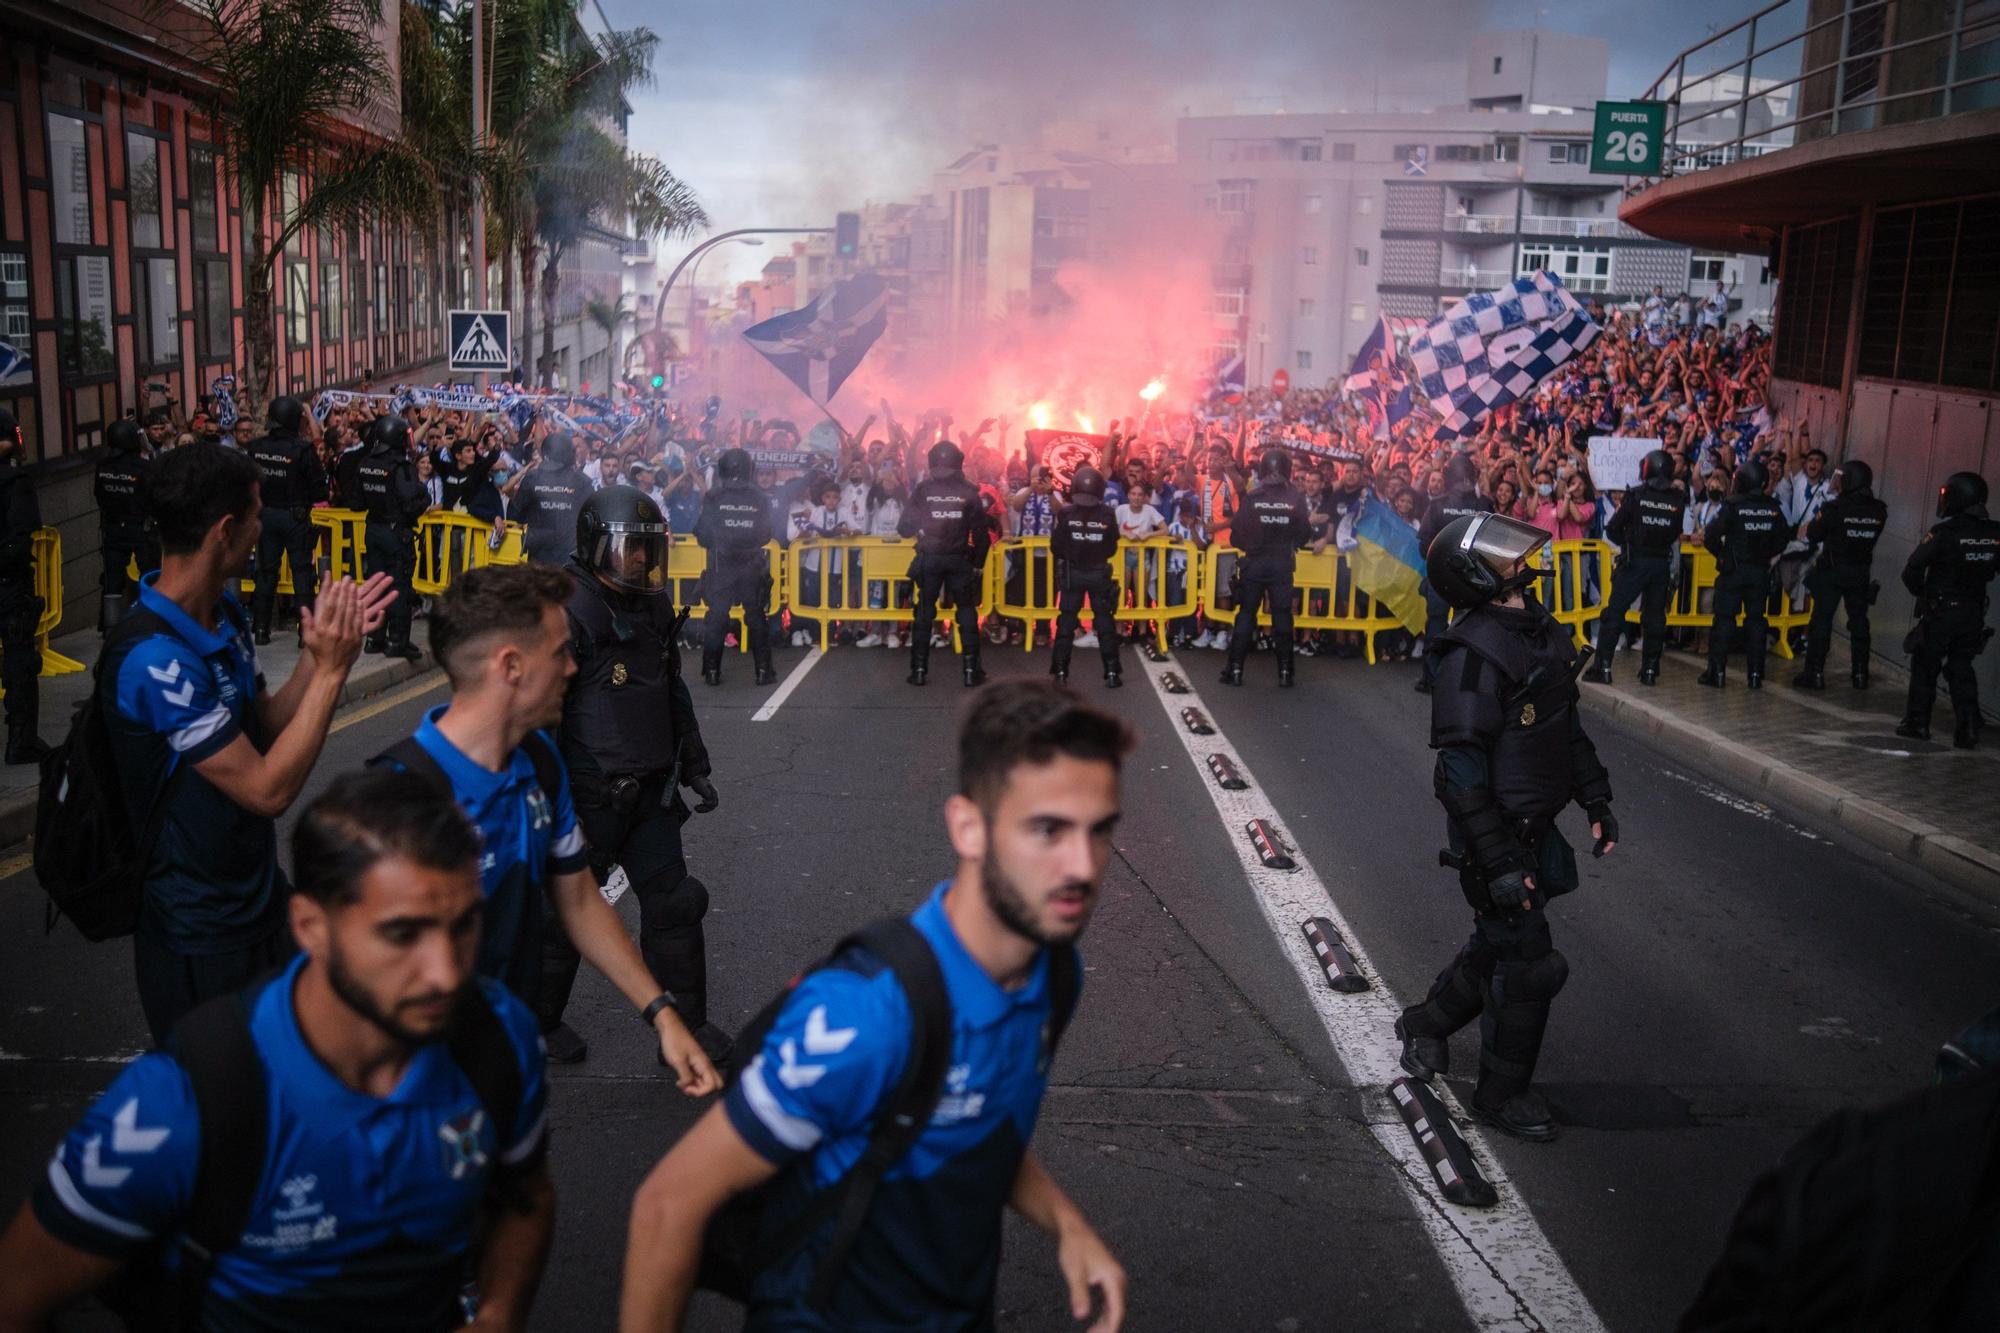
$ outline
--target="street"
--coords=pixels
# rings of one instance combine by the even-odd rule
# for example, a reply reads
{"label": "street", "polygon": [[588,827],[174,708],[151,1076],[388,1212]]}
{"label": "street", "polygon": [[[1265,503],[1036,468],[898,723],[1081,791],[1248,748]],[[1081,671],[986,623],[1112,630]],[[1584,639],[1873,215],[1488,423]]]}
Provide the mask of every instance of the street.
{"label": "street", "polygon": [[[1132,1329],[1400,1329],[1552,1327],[1667,1328],[1693,1295],[1751,1178],[1815,1121],[1844,1105],[1882,1101],[1927,1082],[1937,1045],[1994,1003],[2000,916],[1837,831],[1759,804],[1595,720],[1591,727],[1617,793],[1620,848],[1593,862],[1580,811],[1564,816],[1585,883],[1550,909],[1571,980],[1556,1004],[1542,1071],[1565,1132],[1553,1146],[1479,1137],[1506,1177],[1502,1209],[1485,1221],[1438,1204],[1428,1179],[1408,1177],[1409,1139],[1374,1085],[1356,1088],[1349,1065],[1394,1057],[1392,1034],[1353,1019],[1418,996],[1464,937],[1470,914],[1436,854],[1442,834],[1414,666],[1307,659],[1296,691],[1279,692],[1268,655],[1254,656],[1241,691],[1216,684],[1221,654],[1184,650],[1173,663],[1195,694],[1161,696],[1155,667],[1128,651],[1125,690],[1103,691],[1091,652],[1079,653],[1078,692],[1125,717],[1141,737],[1125,776],[1125,815],[1085,949],[1083,1005],[1055,1065],[1036,1150],[1107,1238],[1130,1272]],[[731,653],[724,687],[694,689],[723,805],[686,828],[689,865],[713,891],[708,926],[714,1018],[733,1029],[845,930],[912,905],[953,868],[939,810],[953,783],[957,663],[939,653],[928,688],[907,688],[901,654],[837,649],[792,680],[808,654],[781,649],[778,688],[752,688],[747,658]],[[45,937],[41,894],[19,855],[1,865],[0,1179],[10,1207],[26,1194],[60,1131],[145,1041],[126,943],[87,946],[66,926]],[[552,1103],[559,1233],[534,1324],[545,1329],[612,1326],[630,1192],[700,1108],[672,1091],[619,998],[586,968],[569,1020],[593,1045],[587,1063],[557,1071]],[[1298,895],[1313,875],[1393,995],[1337,996],[1299,969],[1298,921],[1276,929],[1244,864],[1248,841],[1220,817],[1210,776],[1178,734],[1181,707],[1204,710],[1256,783],[1248,793],[1302,857],[1278,891]],[[434,673],[343,713],[307,792],[392,743],[445,694]],[[1014,1222],[1002,1271],[999,1323],[1018,1330],[1071,1327],[1052,1243]],[[994,675],[1046,670],[1046,654],[987,648]],[[1470,1028],[1453,1044],[1455,1087],[1468,1097],[1478,1038]],[[701,1298],[691,1328],[730,1327],[729,1308]],[[1554,1256],[1509,1248],[1522,1237],[1545,1237]]]}

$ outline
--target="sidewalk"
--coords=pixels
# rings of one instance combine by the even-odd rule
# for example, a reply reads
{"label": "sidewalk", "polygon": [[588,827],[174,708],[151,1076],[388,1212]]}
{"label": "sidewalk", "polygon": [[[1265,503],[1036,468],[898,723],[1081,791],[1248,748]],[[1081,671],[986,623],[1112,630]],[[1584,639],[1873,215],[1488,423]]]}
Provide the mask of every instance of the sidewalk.
{"label": "sidewalk", "polygon": [[1638,653],[1622,650],[1613,661],[1614,686],[1584,685],[1584,706],[1642,731],[1682,758],[1785,805],[1833,820],[1857,836],[1986,899],[2000,904],[2000,735],[1991,735],[1974,751],[1952,749],[1950,705],[1941,692],[1929,743],[1895,736],[1907,685],[1899,673],[1860,693],[1848,687],[1844,645],[1836,648],[1825,692],[1800,691],[1789,685],[1798,665],[1772,656],[1763,690],[1747,691],[1740,662],[1731,664],[1727,688],[1717,691],[1694,684],[1703,662],[1689,653],[1668,652],[1657,687],[1636,685]]}
{"label": "sidewalk", "polygon": [[[51,746],[58,744],[66,737],[75,708],[85,699],[92,686],[94,668],[103,637],[91,629],[52,640],[51,650],[85,664],[86,671],[40,678],[40,734]],[[39,784],[39,768],[34,765],[0,766],[0,847],[14,846],[32,834]],[[341,707],[385,691],[432,668],[428,657],[417,664],[365,653],[351,672],[341,699]],[[273,643],[257,650],[258,662],[270,689],[276,690],[288,679],[299,657],[294,630],[273,635]]]}

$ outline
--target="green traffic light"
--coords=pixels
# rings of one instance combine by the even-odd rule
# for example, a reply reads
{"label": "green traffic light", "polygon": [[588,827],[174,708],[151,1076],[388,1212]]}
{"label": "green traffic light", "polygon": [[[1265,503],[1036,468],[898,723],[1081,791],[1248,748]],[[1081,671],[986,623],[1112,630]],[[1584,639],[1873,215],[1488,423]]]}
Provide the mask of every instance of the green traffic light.
{"label": "green traffic light", "polygon": [[651,379],[651,387],[657,389],[663,387],[665,382],[665,376],[658,374],[654,374]]}

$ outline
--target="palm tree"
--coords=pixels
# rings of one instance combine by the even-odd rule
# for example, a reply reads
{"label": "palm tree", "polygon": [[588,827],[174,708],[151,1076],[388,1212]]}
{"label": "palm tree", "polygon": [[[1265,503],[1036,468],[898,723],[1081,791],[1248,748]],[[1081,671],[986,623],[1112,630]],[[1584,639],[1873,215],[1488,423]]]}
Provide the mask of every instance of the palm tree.
{"label": "palm tree", "polygon": [[[391,85],[387,60],[374,34],[383,15],[382,0],[268,0],[246,5],[237,0],[157,0],[184,18],[172,26],[188,35],[189,55],[211,74],[213,92],[206,109],[221,132],[221,149],[247,216],[244,263],[246,334],[241,361],[245,413],[260,413],[269,393],[272,368],[267,354],[275,339],[272,294],[276,271],[294,237],[310,228],[329,227],[369,217],[430,228],[439,214],[439,176],[417,145],[393,130],[377,96]],[[291,212],[284,214],[279,191],[287,170],[301,173],[300,196]]]}
{"label": "palm tree", "polygon": [[605,333],[607,339],[608,363],[615,366],[621,364],[617,346],[618,330],[620,326],[635,320],[635,315],[627,306],[627,295],[621,291],[608,301],[594,291],[584,299],[584,314],[587,319]]}

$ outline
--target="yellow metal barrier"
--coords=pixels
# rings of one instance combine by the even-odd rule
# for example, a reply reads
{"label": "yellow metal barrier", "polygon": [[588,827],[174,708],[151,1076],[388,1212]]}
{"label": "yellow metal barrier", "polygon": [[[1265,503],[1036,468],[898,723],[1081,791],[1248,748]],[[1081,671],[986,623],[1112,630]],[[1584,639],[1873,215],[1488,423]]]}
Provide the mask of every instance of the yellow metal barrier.
{"label": "yellow metal barrier", "polygon": [[83,663],[52,650],[49,645],[50,634],[61,624],[64,602],[62,543],[57,529],[43,526],[34,532],[31,543],[35,592],[44,601],[37,628],[37,646],[41,655],[40,675],[49,676],[77,673],[87,669]]}
{"label": "yellow metal barrier", "polygon": [[[1712,594],[1719,572],[1715,557],[1700,545],[1684,544],[1681,548],[1682,572],[1668,609],[1666,624],[1668,628],[1708,630],[1713,624],[1712,598],[1708,606],[1703,605],[1704,594]],[[1790,641],[1790,630],[1807,624],[1811,614],[1811,598],[1802,611],[1792,611],[1787,595],[1774,579],[1774,589],[1767,598],[1767,624],[1778,633],[1773,652],[1783,659],[1791,659],[1795,656]],[[1642,610],[1636,603],[1626,614],[1626,623],[1640,624]],[[1741,624],[1743,617],[1739,611],[1736,623]]]}
{"label": "yellow metal barrier", "polygon": [[[707,602],[695,600],[700,590],[699,586],[707,567],[707,551],[691,538],[678,536],[669,545],[667,572],[667,588],[675,606],[688,609],[690,626],[697,625],[707,614]],[[786,551],[774,542],[765,545],[771,576],[771,590],[765,609],[766,616],[775,615],[786,605]],[[740,651],[748,653],[749,647],[744,615],[739,611],[735,619]]]}
{"label": "yellow metal barrier", "polygon": [[[1049,537],[1008,537],[997,543],[987,562],[987,602],[995,616],[1022,621],[1026,628],[1023,640],[1024,650],[1033,652],[1038,629],[1044,624],[1052,625],[1058,616],[1060,591],[1056,576],[1056,564]],[[1021,562],[1021,599],[1015,602],[1008,590],[1007,561],[1011,558]],[[1079,626],[1096,632],[1093,618],[1087,610],[1079,619]],[[1122,563],[1114,561],[1114,580],[1122,577]]]}
{"label": "yellow metal barrier", "polygon": [[1555,570],[1555,577],[1546,588],[1548,608],[1556,620],[1570,629],[1575,643],[1580,646],[1586,642],[1585,627],[1600,617],[1610,589],[1613,549],[1609,543],[1598,539],[1571,539],[1551,542],[1545,549],[1544,567]]}
{"label": "yellow metal barrier", "polygon": [[[1293,626],[1298,629],[1361,633],[1367,662],[1376,661],[1376,638],[1382,632],[1403,628],[1388,609],[1355,586],[1343,555],[1330,548],[1320,554],[1302,550],[1295,559],[1294,581],[1298,597]],[[1226,625],[1234,622],[1235,607],[1229,596],[1229,571],[1224,567],[1242,555],[1231,547],[1211,546],[1205,553],[1200,603],[1202,615]],[[1273,622],[1267,606],[1258,608],[1257,625],[1267,629]]]}
{"label": "yellow metal barrier", "polygon": [[[817,627],[822,651],[830,646],[831,625],[836,622],[911,624],[915,615],[915,587],[907,573],[916,549],[912,540],[863,537],[818,538],[810,543],[795,543],[789,553],[784,600],[794,620],[812,621]],[[808,566],[808,556],[817,554],[816,568]]]}
{"label": "yellow metal barrier", "polygon": [[324,567],[327,577],[337,578],[344,577],[359,580],[362,576],[362,557],[365,551],[365,512],[355,510],[323,507],[311,510],[311,522],[323,532],[327,558]]}
{"label": "yellow metal barrier", "polygon": [[[521,563],[519,525],[510,525],[498,550],[491,545],[492,523],[459,513],[435,511],[423,515],[416,528],[416,561],[411,587],[424,597],[442,594],[457,573],[487,565]],[[505,559],[510,545],[514,548],[514,560]]]}
{"label": "yellow metal barrier", "polygon": [[[1192,543],[1162,536],[1139,542],[1121,541],[1110,565],[1119,604],[1113,619],[1122,623],[1154,621],[1156,642],[1162,651],[1166,650],[1171,623],[1197,613],[1202,554]],[[1061,594],[1049,537],[1013,537],[998,543],[987,565],[990,613],[1025,623],[1024,649],[1033,651],[1037,629],[1058,620]],[[1008,590],[1007,558],[1021,560],[1019,601]],[[1175,554],[1186,558],[1180,594],[1170,592],[1173,576],[1168,563]],[[1098,631],[1090,611],[1080,614],[1078,627]]]}

